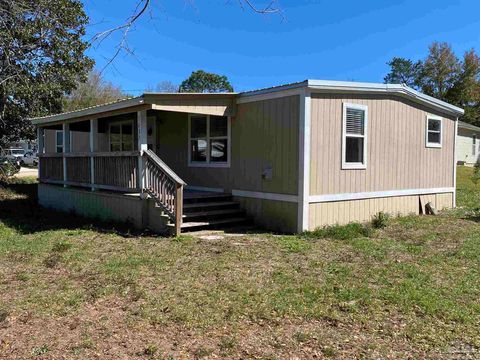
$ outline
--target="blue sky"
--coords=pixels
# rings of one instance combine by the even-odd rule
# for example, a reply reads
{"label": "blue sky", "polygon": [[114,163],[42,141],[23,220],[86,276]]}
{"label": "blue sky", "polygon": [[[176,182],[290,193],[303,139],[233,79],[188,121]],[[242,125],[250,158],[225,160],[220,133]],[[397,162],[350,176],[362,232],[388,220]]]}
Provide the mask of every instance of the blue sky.
{"label": "blue sky", "polygon": [[[153,8],[131,31],[128,40],[135,55],[120,55],[104,72],[105,77],[131,94],[137,94],[163,80],[179,83],[197,69],[227,75],[237,92],[309,79],[322,79],[381,82],[388,69],[386,62],[396,55],[416,59],[424,58],[432,41],[448,41],[459,56],[472,47],[480,52],[480,0],[362,0],[279,0],[278,5],[283,11],[284,17],[277,15],[262,16],[241,8],[236,0],[153,0]],[[86,10],[93,24],[87,28],[90,35],[121,23],[132,13],[134,0],[84,0]],[[101,69],[114,52],[118,37],[111,37],[89,52]],[[252,0],[260,6],[264,0]]]}

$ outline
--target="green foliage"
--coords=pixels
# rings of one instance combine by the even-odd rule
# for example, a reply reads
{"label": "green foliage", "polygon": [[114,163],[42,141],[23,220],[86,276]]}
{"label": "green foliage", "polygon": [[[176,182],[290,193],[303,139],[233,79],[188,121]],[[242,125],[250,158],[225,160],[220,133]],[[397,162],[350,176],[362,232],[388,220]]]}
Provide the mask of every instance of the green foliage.
{"label": "green foliage", "polygon": [[387,63],[391,67],[391,72],[386,75],[384,79],[385,83],[404,84],[413,88],[417,87],[418,82],[420,74],[422,67],[422,62],[418,61],[414,63],[412,60],[398,57],[394,57],[392,60]]}
{"label": "green foliage", "polygon": [[439,99],[446,100],[450,100],[449,92],[453,91],[456,82],[460,74],[462,67],[460,61],[454,53],[450,45],[446,43],[433,42],[429,48],[429,53],[427,57],[424,61],[420,78],[420,85],[423,92]]}
{"label": "green foliage", "polygon": [[191,73],[190,78],[188,78],[182,82],[179,88],[179,92],[188,92],[207,93],[230,92],[234,91],[232,86],[228,80],[226,76],[206,72],[202,70],[198,70]]}
{"label": "green foliage", "polygon": [[363,224],[353,222],[346,225],[338,225],[326,226],[322,228],[318,228],[311,232],[307,232],[303,235],[310,238],[329,238],[339,240],[350,240],[363,237],[368,237],[372,235],[372,229],[367,226]]}
{"label": "green foliage", "polygon": [[0,101],[0,144],[22,138],[34,138],[34,131],[27,118],[61,111],[63,94],[73,90],[78,80],[83,80],[94,62],[84,54],[89,44],[83,39],[88,18],[84,11],[82,2],[78,0],[16,0],[14,1],[3,1],[0,10],[1,21],[0,28],[0,65]]}
{"label": "green foliage", "polygon": [[434,42],[429,46],[429,54],[425,59],[414,62],[409,59],[395,57],[387,63],[390,67],[390,72],[384,77],[385,83],[404,83],[426,94],[445,101],[465,109],[465,115],[461,118],[464,122],[480,125],[480,59],[473,49],[465,52],[461,61],[456,55],[449,44]]}
{"label": "green foliage", "polygon": [[63,111],[72,111],[89,107],[115,101],[121,99],[128,97],[121,89],[110,82],[103,79],[101,74],[97,71],[94,70],[89,73],[86,81],[84,82],[79,81],[76,88],[69,94],[64,96],[63,101]]}
{"label": "green foliage", "polygon": [[376,229],[379,229],[384,228],[387,226],[390,219],[390,215],[388,213],[380,212],[376,214],[375,214],[372,219],[372,227]]}

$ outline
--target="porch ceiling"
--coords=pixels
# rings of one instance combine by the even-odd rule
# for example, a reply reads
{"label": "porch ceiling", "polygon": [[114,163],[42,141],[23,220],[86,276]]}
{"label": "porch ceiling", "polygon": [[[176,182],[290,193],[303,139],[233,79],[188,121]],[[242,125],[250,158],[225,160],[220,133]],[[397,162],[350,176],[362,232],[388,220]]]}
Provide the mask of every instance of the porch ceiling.
{"label": "porch ceiling", "polygon": [[30,119],[32,124],[40,126],[52,125],[65,122],[74,122],[97,118],[101,118],[150,109],[177,112],[213,115],[217,115],[234,116],[236,109],[236,93],[217,93],[213,94],[201,93],[145,93],[140,96],[128,99],[124,99],[114,102],[91,107],[75,111]]}

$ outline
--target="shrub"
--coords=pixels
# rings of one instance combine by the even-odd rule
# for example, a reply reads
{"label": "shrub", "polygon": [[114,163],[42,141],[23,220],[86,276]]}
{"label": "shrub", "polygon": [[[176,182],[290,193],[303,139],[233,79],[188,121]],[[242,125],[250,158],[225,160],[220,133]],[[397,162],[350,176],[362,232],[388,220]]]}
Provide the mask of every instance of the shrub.
{"label": "shrub", "polygon": [[373,228],[377,229],[381,229],[386,227],[387,226],[390,219],[390,215],[381,211],[374,215],[371,223]]}

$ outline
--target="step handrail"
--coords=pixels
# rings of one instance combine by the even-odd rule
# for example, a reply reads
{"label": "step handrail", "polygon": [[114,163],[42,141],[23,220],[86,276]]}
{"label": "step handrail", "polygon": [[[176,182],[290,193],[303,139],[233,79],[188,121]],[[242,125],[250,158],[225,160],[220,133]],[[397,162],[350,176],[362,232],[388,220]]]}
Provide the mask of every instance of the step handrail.
{"label": "step handrail", "polygon": [[153,161],[174,181],[177,183],[183,185],[181,186],[186,186],[186,184],[170,167],[159,158],[157,154],[156,154],[151,150],[146,150],[142,152]]}
{"label": "step handrail", "polygon": [[176,236],[180,234],[183,214],[183,187],[187,184],[151,150],[146,150],[142,152],[145,162],[145,174],[144,191],[153,198],[157,205],[159,205],[174,223],[175,232]]}

